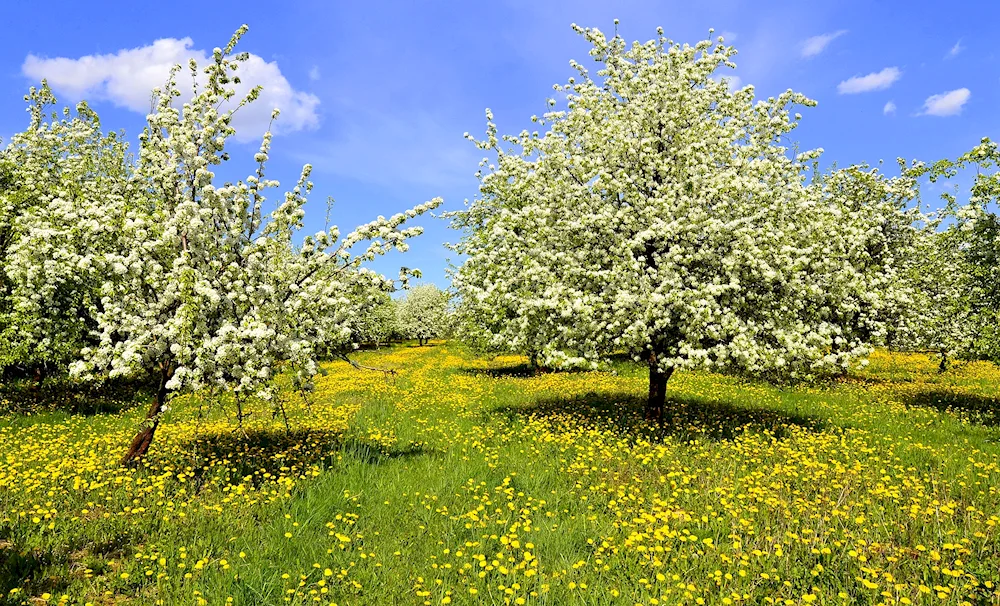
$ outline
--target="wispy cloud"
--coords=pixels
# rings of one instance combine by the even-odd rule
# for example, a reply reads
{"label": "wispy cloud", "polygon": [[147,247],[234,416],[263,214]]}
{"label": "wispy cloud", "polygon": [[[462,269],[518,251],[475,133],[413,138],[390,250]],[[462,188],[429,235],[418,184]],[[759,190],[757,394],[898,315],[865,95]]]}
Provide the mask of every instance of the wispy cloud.
{"label": "wispy cloud", "polygon": [[972,95],[968,88],[961,88],[955,90],[930,96],[926,100],[920,115],[945,116],[951,116],[960,114],[964,106]]}
{"label": "wispy cloud", "polygon": [[313,81],[317,81],[321,79],[321,75],[319,67],[314,65],[309,71],[308,74],[309,79]]}
{"label": "wispy cloud", "polygon": [[884,105],[883,110],[883,115],[895,115],[897,108],[896,104],[891,100]]}
{"label": "wispy cloud", "polygon": [[963,51],[965,47],[962,44],[961,38],[955,44],[948,52],[945,58],[950,58],[956,56]]}
{"label": "wispy cloud", "polygon": [[832,41],[848,32],[848,30],[839,30],[837,31],[823,34],[811,37],[802,42],[801,53],[802,58],[810,58],[822,53],[825,49]]}
{"label": "wispy cloud", "polygon": [[843,94],[853,94],[886,89],[888,88],[902,76],[902,72],[896,67],[888,67],[878,72],[874,72],[864,76],[855,76],[846,80],[841,82],[838,86],[838,93]]}
{"label": "wispy cloud", "polygon": [[[69,58],[65,57],[47,58],[29,54],[22,65],[22,74],[36,80],[46,79],[56,92],[79,98],[110,101],[114,104],[144,115],[151,111],[151,89],[165,85],[170,70],[175,64],[186,65],[192,57],[203,66],[210,61],[211,52],[193,48],[192,38],[164,38],[144,47],[120,50],[116,53]],[[276,62],[269,62],[252,53],[239,69],[241,83],[234,85],[239,100],[255,85],[264,87],[258,100],[236,112],[233,122],[237,130],[236,138],[244,141],[258,139],[267,127],[274,107],[282,110],[282,115],[275,125],[276,132],[290,132],[314,127],[318,124],[317,107],[320,101],[315,95],[295,90],[280,70]],[[189,78],[178,77],[178,86],[190,92]]]}

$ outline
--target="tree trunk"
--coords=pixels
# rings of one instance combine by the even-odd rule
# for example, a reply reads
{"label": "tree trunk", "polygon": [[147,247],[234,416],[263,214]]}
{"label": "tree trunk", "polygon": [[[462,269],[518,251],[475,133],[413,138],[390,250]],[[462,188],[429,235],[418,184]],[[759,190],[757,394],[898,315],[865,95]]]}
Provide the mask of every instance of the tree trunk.
{"label": "tree trunk", "polygon": [[944,373],[947,369],[947,354],[942,352],[941,354],[941,358],[939,366],[939,373]]}
{"label": "tree trunk", "polygon": [[538,363],[538,353],[533,351],[529,355],[529,369],[537,374],[538,368],[539,370]]}
{"label": "tree trunk", "polygon": [[41,396],[41,389],[44,379],[44,374],[42,366],[37,366],[34,371],[34,381],[31,388],[31,391],[37,402]]}
{"label": "tree trunk", "polygon": [[666,396],[666,389],[667,383],[674,370],[672,367],[663,372],[659,368],[657,355],[655,351],[650,354],[649,363],[649,385],[648,398],[645,407],[644,416],[647,421],[654,421],[662,425],[664,420],[664,408]]}
{"label": "tree trunk", "polygon": [[147,454],[159,423],[161,410],[166,402],[168,391],[166,386],[171,374],[168,363],[161,368],[161,376],[157,392],[144,420],[144,427],[135,436],[127,452],[121,460],[121,465],[128,465]]}

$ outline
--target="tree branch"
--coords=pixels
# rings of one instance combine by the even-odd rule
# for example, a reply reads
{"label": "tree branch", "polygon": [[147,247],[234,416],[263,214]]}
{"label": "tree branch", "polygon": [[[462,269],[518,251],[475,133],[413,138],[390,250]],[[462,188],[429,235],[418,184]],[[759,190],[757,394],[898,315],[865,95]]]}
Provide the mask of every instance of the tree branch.
{"label": "tree branch", "polygon": [[345,354],[341,354],[338,356],[354,367],[360,369],[381,372],[387,375],[395,375],[399,373],[394,369],[386,369],[362,365],[351,359]]}

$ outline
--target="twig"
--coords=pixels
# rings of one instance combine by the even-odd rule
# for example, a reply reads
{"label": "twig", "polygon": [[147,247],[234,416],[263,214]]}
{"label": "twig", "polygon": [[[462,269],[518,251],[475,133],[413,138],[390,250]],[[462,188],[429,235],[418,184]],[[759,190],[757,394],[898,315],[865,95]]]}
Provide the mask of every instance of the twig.
{"label": "twig", "polygon": [[368,366],[360,364],[351,359],[345,354],[340,354],[339,358],[340,357],[356,368],[366,370],[381,372],[387,375],[395,375],[399,373],[394,369],[386,369]]}

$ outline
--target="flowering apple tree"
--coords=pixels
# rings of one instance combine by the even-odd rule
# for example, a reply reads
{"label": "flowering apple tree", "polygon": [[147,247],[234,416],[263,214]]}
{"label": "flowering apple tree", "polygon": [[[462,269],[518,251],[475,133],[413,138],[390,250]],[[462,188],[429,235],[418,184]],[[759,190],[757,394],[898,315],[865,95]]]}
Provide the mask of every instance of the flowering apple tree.
{"label": "flowering apple tree", "polygon": [[125,144],[115,133],[103,134],[97,114],[84,103],[78,105],[74,116],[67,108],[62,115],[47,112],[56,101],[46,82],[40,88],[32,88],[25,98],[29,103],[30,124],[26,130],[13,136],[10,145],[3,150],[0,184],[0,368],[15,365],[25,368],[64,370],[90,340],[100,302],[99,290],[105,271],[104,254],[117,246],[118,219],[131,194],[130,173]]}
{"label": "flowering apple tree", "polygon": [[354,336],[353,341],[358,344],[363,343],[372,343],[377,348],[386,343],[401,333],[398,319],[397,302],[384,290],[379,289],[362,293],[362,296],[368,297],[370,302],[369,308],[366,313],[362,313],[356,316],[353,325]]}
{"label": "flowering apple tree", "polygon": [[889,346],[898,349],[926,352],[940,357],[939,369],[944,372],[951,358],[973,356],[976,342],[981,333],[980,316],[976,310],[979,289],[973,280],[972,268],[965,256],[962,231],[954,227],[940,230],[940,220],[935,220],[920,232],[912,255],[902,267],[909,286],[907,304],[903,305],[898,324],[890,335]]}
{"label": "flowering apple tree", "polygon": [[955,177],[961,170],[976,169],[972,186],[964,203],[951,193],[945,194],[948,213],[955,221],[950,230],[960,252],[962,265],[966,274],[959,302],[963,309],[967,304],[974,332],[966,342],[965,356],[1000,361],[1000,212],[996,209],[1000,199],[1000,145],[985,137],[978,145],[955,160],[943,160],[936,163],[930,172],[932,180]]}
{"label": "flowering apple tree", "polygon": [[856,165],[819,175],[812,185],[823,204],[832,208],[837,218],[837,228],[831,235],[837,247],[835,258],[846,262],[841,271],[816,276],[817,281],[829,278],[853,280],[853,286],[835,290],[843,296],[830,310],[841,331],[841,340],[834,339],[832,350],[838,350],[842,344],[855,342],[885,344],[891,331],[899,326],[899,318],[912,317],[915,308],[918,285],[912,282],[913,273],[907,270],[920,263],[927,242],[925,237],[933,233],[936,223],[922,213],[916,203],[918,192],[917,180],[926,170],[924,163],[916,162],[908,166],[900,159],[900,176],[891,178],[865,165]]}
{"label": "flowering apple tree", "polygon": [[898,212],[894,204],[875,204],[856,213],[835,185],[863,175],[807,178],[819,151],[794,154],[784,143],[800,117],[789,108],[814,102],[790,90],[767,100],[755,99],[753,86],[733,90],[718,70],[732,66],[735,49],[719,40],[680,45],[663,37],[629,46],[621,37],[573,26],[592,46],[591,57],[602,65],[596,78],[574,61],[577,75],[555,89],[567,104],[533,120],[548,130],[500,137],[488,111],[486,139],[476,143],[497,158],[481,169],[480,195],[465,210],[449,214],[464,236],[453,249],[466,256],[453,281],[464,320],[481,316],[481,338],[535,350],[546,366],[596,366],[614,352],[626,351],[650,366],[646,418],[662,421],[667,380],[677,368],[731,369],[745,373],[806,378],[842,369],[868,351],[870,335],[882,332],[877,315],[896,280],[877,280],[878,266],[892,263],[889,253],[875,262],[866,247],[881,239],[870,234]]}
{"label": "flowering apple tree", "polygon": [[432,284],[421,284],[413,287],[397,305],[398,315],[398,322],[401,334],[406,338],[417,338],[420,345],[424,345],[430,338],[444,334],[448,329],[449,316],[448,311],[449,295]]}
{"label": "flowering apple tree", "polygon": [[98,343],[85,349],[71,371],[83,377],[130,375],[152,372],[158,377],[158,392],[123,461],[128,462],[147,453],[169,396],[178,392],[204,389],[229,391],[234,395],[240,420],[245,398],[271,399],[275,388],[271,379],[279,367],[289,370],[296,385],[304,388],[318,371],[317,351],[351,351],[351,318],[367,304],[352,293],[388,281],[362,265],[389,250],[407,250],[407,239],[420,233],[420,227],[405,227],[406,221],[440,204],[438,198],[390,218],[380,217],[341,238],[335,228],[294,240],[302,225],[311,167],[306,165],[297,184],[266,213],[264,193],[278,184],[264,175],[272,136],[266,132],[256,157],[257,169],[246,181],[216,185],[213,170],[226,159],[225,143],[235,132],[231,123],[234,114],[260,94],[257,87],[245,98],[237,101],[230,85],[236,83],[245,54],[232,55],[235,45],[247,28],[243,26],[224,49],[215,49],[211,63],[200,73],[192,61],[190,68],[196,94],[178,107],[177,67],[164,88],[154,91],[155,110],[148,116],[133,177],[142,199],[126,206],[119,226],[120,248],[104,257],[110,274],[101,286],[101,305],[97,318]]}

